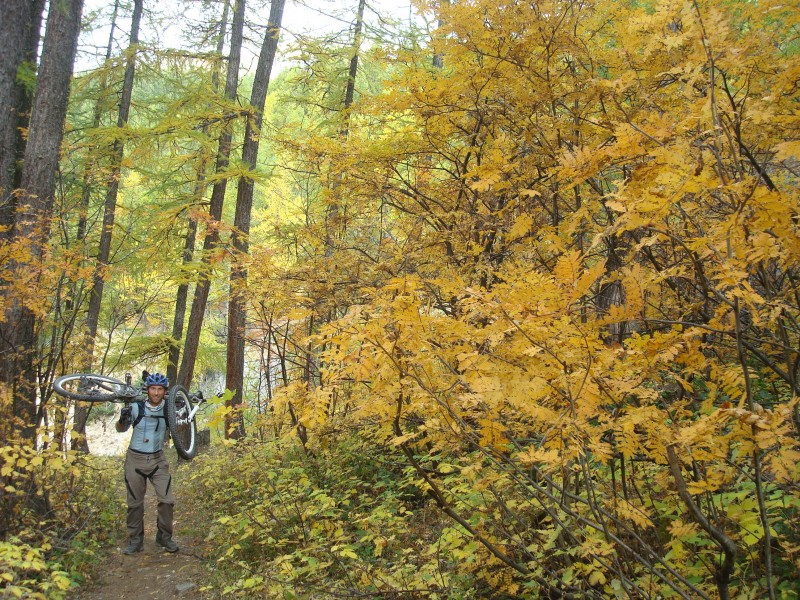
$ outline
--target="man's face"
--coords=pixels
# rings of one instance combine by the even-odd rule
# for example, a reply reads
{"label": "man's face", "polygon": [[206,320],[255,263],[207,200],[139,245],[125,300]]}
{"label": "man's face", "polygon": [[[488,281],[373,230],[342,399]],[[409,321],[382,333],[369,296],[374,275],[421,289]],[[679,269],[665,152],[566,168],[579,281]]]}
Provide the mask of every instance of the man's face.
{"label": "man's face", "polygon": [[156,405],[160,404],[164,397],[166,392],[166,388],[162,386],[158,385],[152,385],[147,388],[148,399],[151,405]]}

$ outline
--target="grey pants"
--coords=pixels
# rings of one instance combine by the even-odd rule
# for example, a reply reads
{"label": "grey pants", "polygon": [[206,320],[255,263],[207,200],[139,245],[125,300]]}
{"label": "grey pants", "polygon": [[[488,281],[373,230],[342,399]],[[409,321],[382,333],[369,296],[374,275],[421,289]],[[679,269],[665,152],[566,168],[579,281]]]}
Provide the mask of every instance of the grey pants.
{"label": "grey pants", "polygon": [[153,454],[141,454],[133,452],[129,448],[126,455],[124,473],[127,492],[127,527],[130,540],[141,540],[144,536],[144,500],[148,479],[155,490],[158,499],[157,522],[159,537],[171,538],[173,531],[173,510],[175,502],[171,487],[171,476],[169,470],[169,464],[164,455],[163,451]]}

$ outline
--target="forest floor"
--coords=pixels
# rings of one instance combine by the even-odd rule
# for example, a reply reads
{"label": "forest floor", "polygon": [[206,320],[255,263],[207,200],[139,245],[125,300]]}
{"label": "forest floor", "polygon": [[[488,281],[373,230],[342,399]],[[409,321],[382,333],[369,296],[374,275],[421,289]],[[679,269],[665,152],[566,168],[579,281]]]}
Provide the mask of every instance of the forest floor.
{"label": "forest floor", "polygon": [[[128,540],[120,536],[117,546],[109,549],[109,553],[96,570],[96,579],[72,592],[67,598],[78,600],[156,600],[179,597],[199,598],[204,596],[200,591],[204,574],[201,558],[194,542],[181,534],[179,519],[175,523],[177,533],[174,537],[180,546],[180,550],[173,554],[168,553],[154,543],[155,526],[146,527],[146,538],[143,552],[128,556],[121,552]],[[148,514],[155,515],[155,501],[148,503]]]}
{"label": "forest floor", "polygon": [[[119,525],[119,531],[115,545],[104,549],[106,553],[97,567],[91,580],[66,596],[71,600],[157,600],[180,597],[193,598],[212,598],[213,594],[201,592],[206,574],[202,559],[204,541],[201,532],[195,528],[192,515],[181,511],[181,479],[187,468],[186,463],[177,468],[177,456],[174,450],[168,450],[167,454],[175,486],[176,504],[174,520],[175,539],[181,549],[172,555],[155,543],[156,523],[156,497],[152,486],[148,485],[145,503],[145,542],[143,551],[129,556],[121,553],[127,542],[124,520]],[[94,437],[90,432],[89,439],[90,447],[94,453],[115,455],[127,445],[128,436],[115,434],[110,441],[106,436]],[[120,455],[120,481],[122,477],[122,459]],[[119,438],[124,438],[124,444],[120,449]],[[120,488],[120,495],[124,497],[124,488]]]}

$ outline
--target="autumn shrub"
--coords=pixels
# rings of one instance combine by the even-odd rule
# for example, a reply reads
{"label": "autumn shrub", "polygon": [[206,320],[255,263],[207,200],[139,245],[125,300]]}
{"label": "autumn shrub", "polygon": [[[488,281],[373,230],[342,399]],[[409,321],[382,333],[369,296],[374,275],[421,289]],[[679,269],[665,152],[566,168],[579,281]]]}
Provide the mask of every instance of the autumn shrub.
{"label": "autumn shrub", "polygon": [[[489,595],[522,594],[532,597],[555,593],[586,597],[638,595],[713,597],[722,589],[749,598],[770,587],[788,599],[796,592],[799,494],[795,400],[773,396],[768,407],[732,403],[734,364],[714,363],[707,376],[681,387],[683,393],[675,398],[676,383],[698,357],[700,333],[677,329],[651,335],[635,334],[620,346],[606,344],[586,315],[570,307],[583,288],[568,273],[591,272],[566,263],[574,258],[564,256],[550,277],[509,269],[491,292],[475,291],[463,302],[465,318],[458,321],[429,307],[426,285],[409,277],[377,293],[368,315],[359,311],[329,327],[326,385],[305,397],[279,398],[279,403],[293,401],[311,440],[326,440],[345,423],[357,424],[414,470],[413,485],[428,494],[450,527],[439,541],[457,559],[452,566]],[[330,414],[332,387],[339,393],[341,411]],[[765,542],[770,544],[769,566],[762,553]],[[685,365],[677,375],[674,364]]]}
{"label": "autumn shrub", "polygon": [[[107,543],[121,516],[121,506],[116,495],[119,466],[113,461],[61,449],[55,444],[46,444],[36,449],[28,442],[9,435],[0,447],[0,513],[2,520],[0,535],[0,596],[56,599],[65,597],[69,589],[92,574],[101,546]],[[42,429],[39,440],[47,440],[52,432]]]}
{"label": "autumn shrub", "polygon": [[23,542],[19,538],[13,537],[6,541],[0,542],[0,577],[4,596],[20,598],[26,597],[37,598],[64,598],[72,583],[68,573],[63,568],[59,562],[46,559],[44,555],[51,549],[48,543],[42,541],[39,546],[32,546]]}
{"label": "autumn shrub", "polygon": [[327,186],[318,214],[325,230],[304,229],[324,251],[298,257],[283,278],[286,326],[312,334],[296,344],[303,374],[271,407],[302,445],[317,456],[355,433],[412,470],[402,478],[423,493],[444,527],[436,539],[482,596],[521,595],[529,597],[788,598],[797,597],[800,488],[800,360],[800,198],[798,194],[797,9],[782,2],[524,3],[477,0],[464,3],[423,3],[440,25],[430,44],[437,60],[416,48],[396,54],[396,71],[380,95],[362,101],[343,141],[321,133],[291,155]]}
{"label": "autumn shrub", "polygon": [[190,477],[192,511],[208,518],[207,546],[217,566],[211,587],[235,596],[325,597],[376,594],[391,597],[474,598],[475,580],[450,550],[462,547],[462,535],[444,522],[418,484],[415,475],[388,450],[357,434],[332,445],[306,453],[293,441],[262,443],[246,441],[215,456],[205,455],[195,460]]}

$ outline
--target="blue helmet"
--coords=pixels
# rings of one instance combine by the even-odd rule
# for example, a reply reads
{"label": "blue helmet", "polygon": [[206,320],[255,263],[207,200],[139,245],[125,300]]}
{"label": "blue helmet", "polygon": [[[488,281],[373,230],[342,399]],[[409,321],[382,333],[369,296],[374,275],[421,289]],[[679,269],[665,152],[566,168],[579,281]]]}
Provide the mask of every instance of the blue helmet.
{"label": "blue helmet", "polygon": [[160,373],[154,373],[148,375],[145,380],[145,387],[156,386],[161,386],[165,388],[169,388],[169,381],[166,376]]}

